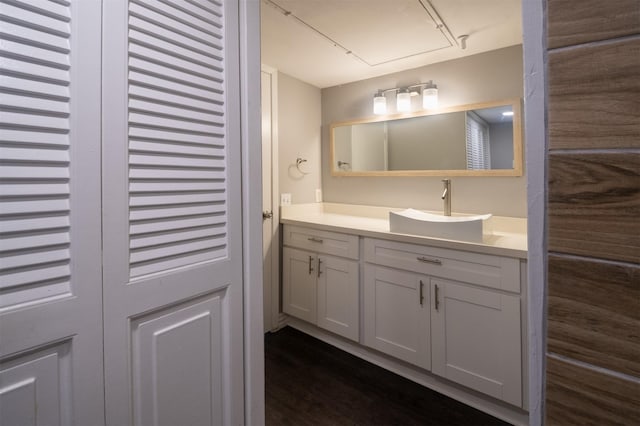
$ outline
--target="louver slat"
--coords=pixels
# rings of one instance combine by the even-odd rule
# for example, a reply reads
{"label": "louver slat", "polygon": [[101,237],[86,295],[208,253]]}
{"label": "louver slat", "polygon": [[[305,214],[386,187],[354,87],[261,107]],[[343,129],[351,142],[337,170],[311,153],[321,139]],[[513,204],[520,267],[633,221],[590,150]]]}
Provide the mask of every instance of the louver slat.
{"label": "louver slat", "polygon": [[158,50],[169,54],[178,58],[208,67],[220,69],[222,64],[220,58],[198,52],[191,49],[180,46],[172,42],[166,41],[138,31],[130,30],[129,35],[129,39],[141,45],[152,45],[154,50]]}
{"label": "louver slat", "polygon": [[[54,35],[66,37],[70,34],[70,26],[67,12],[66,16],[51,14],[36,13],[34,10],[44,11],[46,8],[31,8],[32,0],[19,2],[15,1],[15,5],[11,5],[6,3],[0,3],[0,16],[5,16],[14,22],[18,22],[24,26],[39,30],[50,35]],[[48,2],[40,1],[39,4],[49,4],[53,6],[54,2]],[[43,34],[44,38],[49,35]]]}
{"label": "louver slat", "polygon": [[224,151],[219,148],[213,147],[188,145],[184,144],[175,144],[140,141],[132,140],[129,145],[130,149],[137,152],[154,152],[164,154],[172,154],[198,156],[208,156],[210,157],[224,155]]}
{"label": "louver slat", "polygon": [[[162,78],[157,78],[151,75],[142,75],[134,70],[129,73],[129,81],[133,84],[138,84],[141,86],[134,86],[130,88],[130,96],[139,98],[143,98],[158,102],[171,103],[171,104],[180,105],[184,108],[198,109],[220,115],[224,112],[219,103],[214,102],[214,98],[218,96],[222,90],[221,85],[210,81],[197,82],[197,77],[189,77],[192,84],[200,84],[198,87],[182,85],[165,79],[178,79],[187,77],[169,69],[154,70],[159,73],[164,73]],[[154,64],[149,63],[145,70],[149,72],[153,72]],[[130,61],[131,68],[136,62],[133,58]],[[138,66],[146,65],[143,61],[137,62]]]}
{"label": "louver slat", "polygon": [[181,229],[196,228],[208,226],[216,226],[221,227],[225,225],[226,221],[226,217],[221,215],[211,215],[210,214],[203,216],[189,217],[183,218],[175,218],[172,220],[164,220],[160,222],[140,222],[132,224],[130,232],[136,235],[158,233]]}
{"label": "louver slat", "polygon": [[219,7],[212,3],[202,2],[132,0],[129,4],[129,116],[129,168],[130,274],[133,278],[223,257],[227,254],[226,169],[223,56],[220,46],[222,34]]}
{"label": "louver slat", "polygon": [[[144,6],[168,17],[172,20],[184,23],[197,30],[207,34],[212,34],[221,39],[219,30],[222,26],[219,17],[199,10],[196,14],[185,11],[185,1],[177,0],[163,2],[155,0],[133,0],[137,3],[143,4]],[[212,26],[213,23],[216,27]]]}
{"label": "louver slat", "polygon": [[150,22],[156,23],[172,32],[182,35],[213,47],[216,51],[220,52],[220,37],[208,33],[202,32],[187,24],[172,19],[149,8],[131,2],[129,7],[130,15],[130,23],[132,17],[138,17]]}
{"label": "louver slat", "polygon": [[[203,204],[202,205],[169,206],[161,208],[156,207],[148,209],[131,209],[130,216],[131,224],[135,225],[137,220],[165,220],[168,222],[177,217],[186,216],[220,214],[225,213],[225,206],[220,204],[212,205]],[[134,226],[130,227],[134,230]]]}
{"label": "louver slat", "polygon": [[162,104],[132,99],[129,103],[129,108],[150,113],[154,113],[160,115],[173,116],[171,117],[187,120],[197,121],[208,124],[223,125],[224,123],[219,114],[200,112],[183,108]]}
{"label": "louver slat", "polygon": [[194,228],[183,231],[169,232],[171,233],[164,232],[136,238],[132,240],[131,248],[134,249],[141,248],[186,241],[220,236],[225,233],[220,228],[210,227],[204,227],[200,228]]}
{"label": "louver slat", "polygon": [[69,93],[70,62],[69,40],[71,23],[69,6],[58,2],[38,0],[15,0],[8,3],[0,3],[0,89],[3,93],[0,100],[0,155],[3,161],[0,165],[0,267],[0,312],[19,306],[41,302],[70,294],[70,183],[70,97]]}
{"label": "louver slat", "polygon": [[143,20],[131,15],[129,22],[129,27],[144,33],[153,33],[160,39],[168,41],[176,45],[201,53],[206,53],[209,46],[193,39],[173,31],[168,30],[152,22]]}
{"label": "louver slat", "polygon": [[[24,78],[29,76],[17,77],[13,77],[4,75],[0,75],[0,88],[17,92],[24,96],[31,96],[35,98],[47,98],[56,99],[67,103],[69,99],[69,91],[68,87],[59,84],[59,82],[55,83],[42,82]],[[25,64],[26,69],[29,65]]]}

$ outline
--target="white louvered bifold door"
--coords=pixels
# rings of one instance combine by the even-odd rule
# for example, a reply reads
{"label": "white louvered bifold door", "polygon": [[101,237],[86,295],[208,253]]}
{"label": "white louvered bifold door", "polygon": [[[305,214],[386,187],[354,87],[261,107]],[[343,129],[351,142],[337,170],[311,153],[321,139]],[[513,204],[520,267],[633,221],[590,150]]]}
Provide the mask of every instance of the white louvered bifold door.
{"label": "white louvered bifold door", "polygon": [[242,275],[239,105],[238,0],[111,0],[106,2],[104,23],[103,174],[106,419],[108,424],[168,424],[242,424],[243,418]]}
{"label": "white louvered bifold door", "polygon": [[0,4],[0,425],[91,425],[103,423],[100,191],[100,40],[101,1],[2,0]]}

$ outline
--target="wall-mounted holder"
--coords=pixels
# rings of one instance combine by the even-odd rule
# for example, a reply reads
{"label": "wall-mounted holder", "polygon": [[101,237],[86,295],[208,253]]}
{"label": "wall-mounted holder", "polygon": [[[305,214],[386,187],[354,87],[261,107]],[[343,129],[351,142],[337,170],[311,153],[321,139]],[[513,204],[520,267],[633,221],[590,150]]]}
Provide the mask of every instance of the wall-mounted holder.
{"label": "wall-mounted holder", "polygon": [[296,164],[295,166],[298,171],[299,172],[303,175],[307,175],[310,173],[305,171],[302,168],[302,164],[306,162],[307,162],[307,160],[300,157],[299,156],[296,160]]}

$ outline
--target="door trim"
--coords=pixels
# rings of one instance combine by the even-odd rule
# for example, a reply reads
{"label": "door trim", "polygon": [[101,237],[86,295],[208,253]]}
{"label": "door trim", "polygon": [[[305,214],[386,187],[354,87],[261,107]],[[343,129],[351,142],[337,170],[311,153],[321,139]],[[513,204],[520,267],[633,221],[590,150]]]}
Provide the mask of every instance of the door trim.
{"label": "door trim", "polygon": [[523,400],[528,398],[529,424],[535,426],[543,424],[544,410],[544,393],[545,349],[546,329],[545,325],[546,273],[546,189],[547,175],[546,157],[547,137],[546,106],[546,26],[545,13],[546,1],[542,0],[522,1],[524,76],[524,107],[525,166],[527,182],[528,251],[527,268],[527,316],[527,338],[528,351],[522,367],[528,366],[528,388],[524,389]]}
{"label": "door trim", "polygon": [[256,93],[260,94],[260,2],[239,1],[240,88],[241,150],[243,255],[244,347],[244,424],[260,426],[265,425],[264,347],[263,316],[262,219],[261,124],[261,111],[260,101],[255,99]]}
{"label": "door trim", "polygon": [[273,210],[272,227],[272,245],[277,244],[277,250],[272,249],[271,266],[271,288],[263,291],[271,291],[270,323],[268,328],[272,331],[278,330],[280,323],[280,314],[282,307],[282,303],[280,295],[280,259],[281,251],[279,246],[280,236],[279,215],[280,217],[279,204],[279,187],[278,138],[278,73],[277,69],[261,64],[261,71],[270,75],[271,79],[271,127],[272,131],[271,138],[271,158],[272,206]]}

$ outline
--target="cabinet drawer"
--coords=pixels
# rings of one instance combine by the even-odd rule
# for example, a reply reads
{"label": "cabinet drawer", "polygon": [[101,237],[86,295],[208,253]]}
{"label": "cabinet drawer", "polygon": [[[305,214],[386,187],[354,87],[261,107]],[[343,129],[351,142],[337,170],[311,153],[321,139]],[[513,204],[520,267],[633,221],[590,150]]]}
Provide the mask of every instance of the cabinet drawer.
{"label": "cabinet drawer", "polygon": [[359,256],[358,236],[338,233],[307,228],[288,225],[284,225],[283,230],[284,233],[283,240],[284,245],[309,250],[317,253],[321,253],[358,260]]}
{"label": "cabinet drawer", "polygon": [[416,272],[427,275],[475,284],[491,288],[520,293],[520,264],[519,259],[425,246],[365,238],[364,245],[364,258],[366,262]]}

